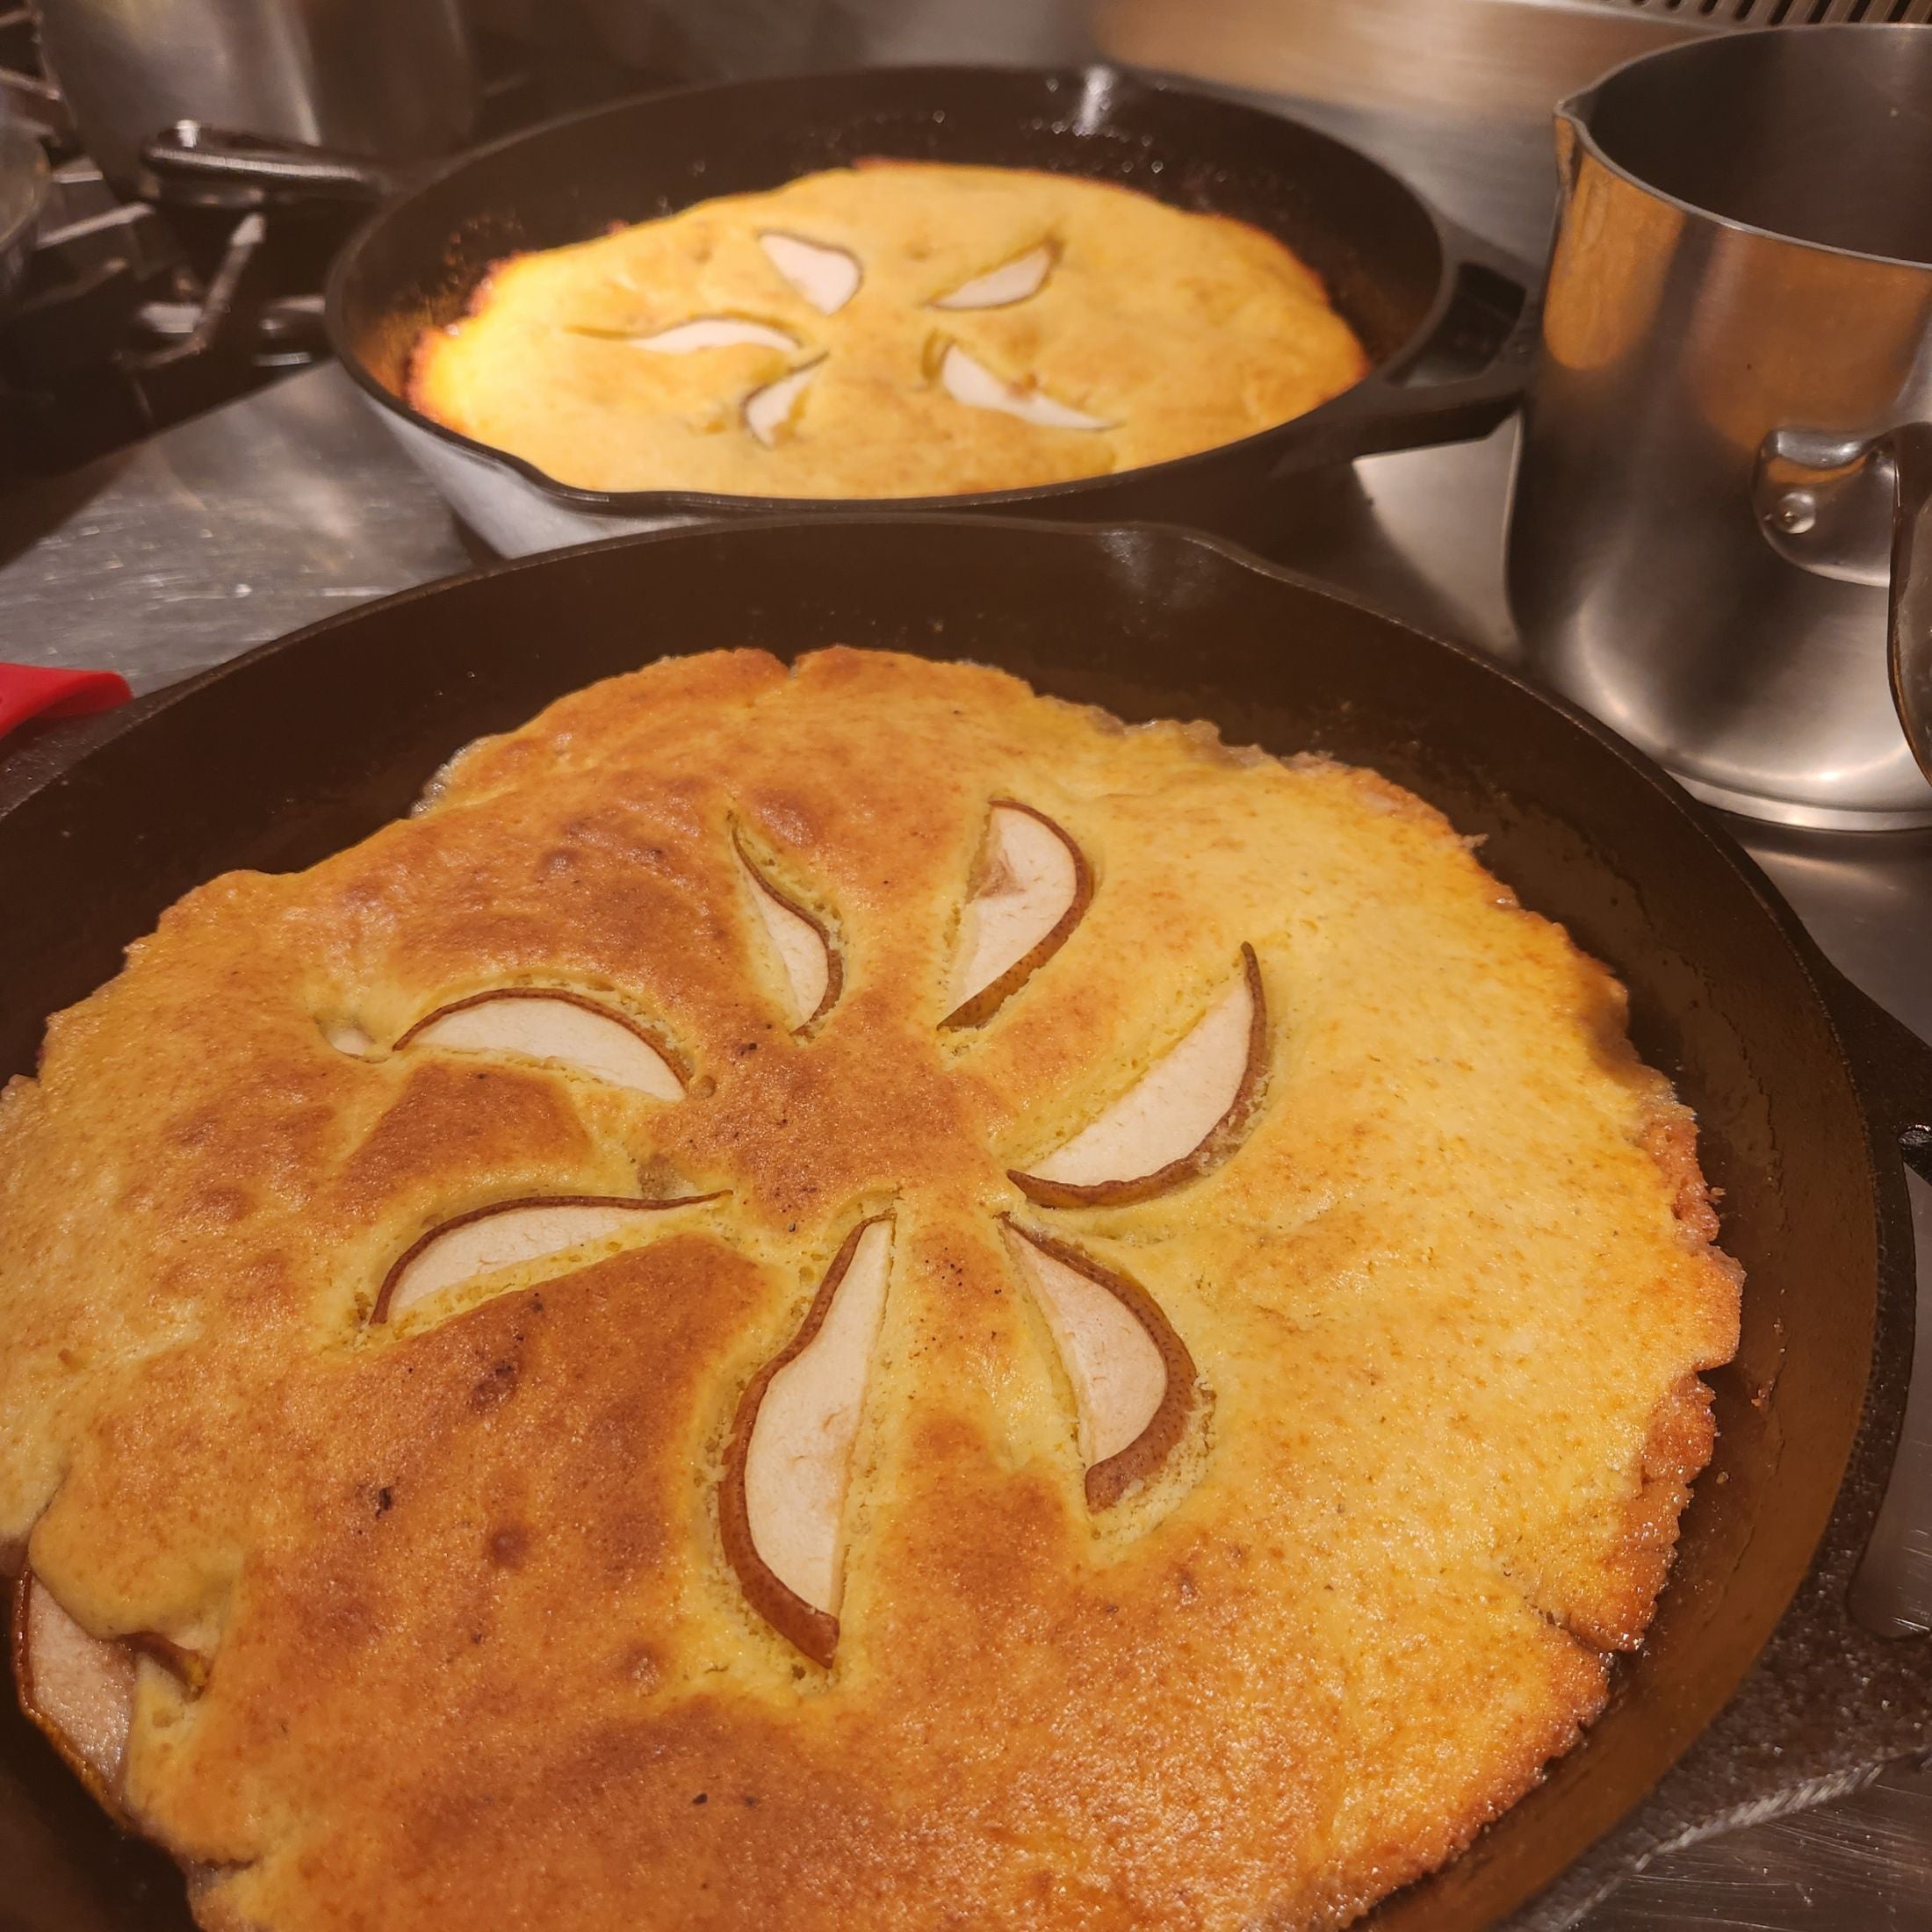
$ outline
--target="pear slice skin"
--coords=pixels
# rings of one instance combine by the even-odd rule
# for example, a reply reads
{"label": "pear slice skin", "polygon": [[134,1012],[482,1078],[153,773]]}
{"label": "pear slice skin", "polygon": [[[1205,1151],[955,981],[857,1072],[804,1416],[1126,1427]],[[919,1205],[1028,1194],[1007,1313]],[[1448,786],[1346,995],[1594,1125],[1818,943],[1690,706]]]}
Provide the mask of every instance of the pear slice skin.
{"label": "pear slice skin", "polygon": [[1046,814],[1014,800],[1000,799],[991,805],[977,888],[963,912],[948,996],[956,1003],[941,1024],[949,1029],[980,1026],[1059,948],[1074,931],[1092,898],[1092,876],[1084,854],[1065,831]]}
{"label": "pear slice skin", "polygon": [[1058,250],[1050,243],[1043,243],[966,282],[929,304],[934,308],[948,311],[969,311],[1008,306],[1031,298],[1043,287],[1056,263]]}
{"label": "pear slice skin", "polygon": [[761,247],[772,264],[801,298],[824,315],[834,314],[852,299],[862,283],[863,271],[856,257],[845,249],[779,231],[766,231],[758,235]]}
{"label": "pear slice skin", "polygon": [[817,360],[792,371],[753,392],[743,403],[743,416],[747,429],[763,447],[775,448],[781,431],[789,424],[802,394],[821,365]]}
{"label": "pear slice skin", "polygon": [[955,343],[948,345],[940,364],[941,383],[949,395],[965,406],[1011,415],[1038,428],[1099,432],[1114,425],[1066,405],[1037,390],[1022,388],[1004,381]]}
{"label": "pear slice skin", "polygon": [[824,1016],[836,1002],[842,989],[842,962],[828,932],[818,919],[776,889],[748,853],[741,839],[734,835],[734,845],[764,931],[780,960],[787,985],[791,1030],[801,1033]]}
{"label": "pear slice skin", "polygon": [[96,1639],[72,1618],[30,1569],[24,1569],[14,1583],[11,1636],[13,1669],[20,1706],[99,1803],[125,1826],[129,1823],[119,1797],[133,1719],[139,1656],[147,1655],[171,1672],[187,1689],[198,1693],[207,1682],[211,1659],[155,1632],[141,1631],[119,1640]]}
{"label": "pear slice skin", "polygon": [[720,1498],[720,1525],[724,1554],[754,1611],[810,1660],[829,1669],[838,1645],[842,1552],[839,1539],[851,1458],[887,1293],[893,1239],[892,1220],[882,1215],[861,1222],[848,1234],[791,1341],[752,1380],[740,1400],[727,1451]]}
{"label": "pear slice skin", "polygon": [[94,1638],[76,1621],[29,1570],[16,1582],[12,1620],[13,1663],[20,1705],[94,1796],[119,1816],[120,1809],[118,1795],[132,1722],[136,1670],[134,1657],[122,1644]]}
{"label": "pear slice skin", "polygon": [[710,1194],[656,1200],[595,1196],[533,1197],[491,1204],[444,1222],[425,1233],[393,1263],[378,1292],[370,1318],[371,1325],[392,1322],[412,1307],[431,1296],[496,1270],[545,1258],[624,1230],[632,1215],[696,1204],[717,1197]]}
{"label": "pear slice skin", "polygon": [[648,336],[626,337],[631,345],[656,353],[682,355],[710,350],[749,345],[794,352],[803,345],[797,339],[776,327],[738,317],[717,316],[697,318],[672,325]]}
{"label": "pear slice skin", "polygon": [[1017,1226],[1008,1219],[1001,1229],[1010,1252],[1042,1311],[1075,1394],[1080,1453],[1085,1466],[1085,1496],[1095,1514],[1117,1503],[1132,1486],[1156,1476],[1184,1435],[1197,1397],[1197,1373],[1190,1352],[1157,1302],[1138,1283],[1049,1236]]}
{"label": "pear slice skin", "polygon": [[1186,1035],[1094,1121],[1027,1172],[1010,1169],[1008,1177],[1036,1205],[1058,1208],[1125,1205],[1148,1200],[1211,1171],[1233,1153],[1252,1121],[1260,1096],[1268,1053],[1267,1013],[1258,964],[1251,945],[1243,944],[1240,975]]}
{"label": "pear slice skin", "polygon": [[396,1042],[396,1049],[419,1043],[471,1052],[499,1052],[564,1066],[608,1083],[664,1100],[681,1099],[685,1089],[674,1069],[638,1024],[586,996],[551,988],[500,988],[448,1003],[413,1025]]}

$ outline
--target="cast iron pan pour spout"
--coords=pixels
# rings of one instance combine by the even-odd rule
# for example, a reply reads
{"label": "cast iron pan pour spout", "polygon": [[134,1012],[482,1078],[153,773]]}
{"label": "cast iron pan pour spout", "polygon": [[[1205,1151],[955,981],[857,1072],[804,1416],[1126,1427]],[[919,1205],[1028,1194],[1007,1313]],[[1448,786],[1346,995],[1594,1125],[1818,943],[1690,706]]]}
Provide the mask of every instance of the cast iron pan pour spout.
{"label": "cast iron pan pour spout", "polygon": [[[756,645],[787,657],[833,642],[984,660],[1128,719],[1205,717],[1231,741],[1372,765],[1439,807],[1524,903],[1560,921],[1629,988],[1633,1043],[1698,1111],[1705,1171],[1723,1192],[1723,1241],[1748,1271],[1739,1361],[1712,1376],[1719,1431],[1714,1462],[1697,1486],[1650,1633],[1582,1743],[1456,1861],[1376,1910],[1376,1932],[1558,1932],[1660,1849],[1856,1783],[1932,1745],[1932,1666],[1923,1641],[1883,1641],[1852,1621],[1846,1596],[1877,1514],[1905,1409],[1916,1294],[1901,1149],[1932,1170],[1932,1051],[1844,982],[1719,823],[1613,734],[1497,668],[1206,537],[1168,527],[828,512],[662,533],[507,565],[368,605],[270,645],[94,727],[90,751],[68,773],[0,759],[0,1074],[32,1071],[44,1015],[82,998],[116,971],[122,949],[188,888],[235,866],[281,869],[314,863],[407,811],[428,778],[461,744],[522,722],[554,697],[666,652]],[[105,1900],[97,1923],[184,1928],[178,1881],[119,1836],[17,1715],[0,1719],[0,1838],[35,1853],[5,1903],[22,1932],[71,1932],[76,1890]],[[379,683],[386,703],[371,711],[355,694]]]}

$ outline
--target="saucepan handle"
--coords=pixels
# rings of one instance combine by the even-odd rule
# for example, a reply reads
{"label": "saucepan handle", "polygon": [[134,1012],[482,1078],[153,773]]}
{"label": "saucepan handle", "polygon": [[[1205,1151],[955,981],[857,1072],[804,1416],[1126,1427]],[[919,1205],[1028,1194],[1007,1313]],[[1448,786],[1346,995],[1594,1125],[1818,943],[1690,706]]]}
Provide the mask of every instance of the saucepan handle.
{"label": "saucepan handle", "polygon": [[1892,690],[1900,722],[1920,768],[1932,781],[1932,423],[1914,423],[1899,428],[1891,436],[1896,479],[1891,570],[1888,660]]}
{"label": "saucepan handle", "polygon": [[1753,502],[1765,541],[1784,559],[1826,578],[1889,588],[1888,668],[1894,703],[1906,739],[1921,769],[1932,781],[1932,423],[1910,422],[1879,431],[1843,433],[1782,427],[1767,436],[1758,453],[1752,482]]}
{"label": "saucepan handle", "polygon": [[[1371,455],[1474,439],[1489,434],[1518,407],[1528,384],[1539,329],[1539,305],[1529,292],[1536,279],[1534,269],[1465,231],[1448,232],[1451,288],[1427,340],[1298,422],[1272,473],[1278,479]],[[1434,368],[1478,361],[1474,371],[1427,379]]]}
{"label": "saucepan handle", "polygon": [[207,127],[196,120],[180,120],[148,141],[142,149],[143,167],[162,199],[221,200],[238,205],[300,203],[371,205],[403,186],[403,171],[394,164],[342,151],[271,141],[242,133]]}

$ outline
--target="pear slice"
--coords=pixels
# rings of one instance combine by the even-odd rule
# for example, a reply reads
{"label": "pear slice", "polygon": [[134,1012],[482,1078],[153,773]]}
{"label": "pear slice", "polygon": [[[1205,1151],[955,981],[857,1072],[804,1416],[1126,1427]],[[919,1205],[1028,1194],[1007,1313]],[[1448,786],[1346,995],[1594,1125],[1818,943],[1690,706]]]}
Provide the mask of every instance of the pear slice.
{"label": "pear slice", "polygon": [[1033,387],[1007,384],[955,343],[947,347],[940,365],[941,382],[949,396],[966,406],[1008,414],[1039,427],[1096,432],[1113,426],[1107,422],[1070,407]]}
{"label": "pear slice", "polygon": [[863,1222],[848,1235],[791,1342],[748,1385],[738,1408],[720,1496],[720,1527],[725,1554],[753,1610],[811,1661],[829,1669],[838,1642],[843,1554],[840,1533],[854,1441],[886,1298],[892,1246],[892,1222],[883,1215]]}
{"label": "pear slice", "polygon": [[1120,1205],[1146,1200],[1209,1171],[1232,1152],[1252,1119],[1266,1062],[1267,1032],[1265,1005],[1258,962],[1251,946],[1244,944],[1239,977],[1187,1034],[1097,1119],[1027,1172],[1011,1171],[1009,1177],[1034,1202],[1050,1207]]}
{"label": "pear slice", "polygon": [[777,890],[734,834],[734,844],[763,930],[778,959],[785,987],[789,1023],[795,1033],[817,1021],[836,1002],[842,986],[842,963],[825,928],[808,912]]}
{"label": "pear slice", "polygon": [[802,347],[797,338],[773,326],[735,316],[700,317],[673,325],[647,336],[625,337],[633,346],[656,353],[682,355],[714,349],[753,345],[791,352]]}
{"label": "pear slice", "polygon": [[759,243],[775,268],[804,300],[824,315],[834,314],[852,299],[862,283],[862,270],[857,259],[847,250],[777,231],[761,232]]}
{"label": "pear slice", "polygon": [[705,1195],[659,1200],[589,1196],[533,1198],[494,1204],[445,1222],[422,1236],[393,1264],[378,1291],[370,1319],[373,1324],[392,1322],[427,1298],[496,1271],[559,1254],[633,1230],[638,1216],[717,1198]]}
{"label": "pear slice", "polygon": [[951,1028],[980,1025],[1065,942],[1092,898],[1092,876],[1084,855],[1063,829],[1044,814],[1013,800],[996,800],[991,806],[972,896],[964,907],[948,981],[949,1012],[942,1024]]}
{"label": "pear slice", "polygon": [[1056,251],[1051,244],[1042,244],[965,282],[929,306],[946,311],[976,310],[1009,306],[1033,297],[1044,285],[1056,260]]}
{"label": "pear slice", "polygon": [[813,361],[753,392],[744,401],[743,413],[746,428],[762,446],[772,449],[789,423],[803,393],[818,371],[820,363]]}
{"label": "pear slice", "polygon": [[1196,1372],[1189,1352],[1159,1307],[1140,1285],[1059,1242],[1007,1223],[1002,1228],[1010,1251],[1042,1311],[1076,1398],[1078,1449],[1085,1468],[1085,1492],[1089,1509],[1097,1512],[1119,1502],[1130,1488],[1156,1475],[1180,1440],[1196,1398]]}
{"label": "pear slice", "polygon": [[413,1026],[395,1042],[398,1049],[419,1043],[460,1051],[501,1053],[559,1065],[661,1100],[682,1099],[683,1083],[643,1029],[629,1019],[580,994],[540,988],[504,988],[448,1003]]}
{"label": "pear slice", "polygon": [[14,1667],[20,1705],[96,1798],[114,1810],[131,1729],[136,1677],[135,1658],[125,1644],[94,1638],[76,1621],[31,1572],[24,1572],[16,1584],[12,1633]]}

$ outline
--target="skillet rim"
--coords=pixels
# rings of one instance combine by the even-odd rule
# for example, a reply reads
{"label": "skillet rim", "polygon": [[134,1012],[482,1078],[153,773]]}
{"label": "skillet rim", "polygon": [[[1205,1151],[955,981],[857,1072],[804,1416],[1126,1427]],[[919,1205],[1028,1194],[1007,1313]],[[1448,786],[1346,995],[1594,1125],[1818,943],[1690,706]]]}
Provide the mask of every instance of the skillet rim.
{"label": "skillet rim", "polygon": [[[1904,1418],[1903,1385],[1910,1372],[1912,1264],[1911,1222],[1897,1133],[1881,1116],[1902,1104],[1913,1078],[1889,1072],[1870,1047],[1912,1040],[1921,1068],[1932,1073],[1932,1049],[1857,989],[1826,957],[1782,894],[1718,819],[1643,753],[1571,702],[1543,690],[1487,653],[1389,615],[1368,599],[1257,556],[1221,536],[1150,519],[1107,523],[843,508],[809,515],[766,515],[610,537],[533,555],[501,559],[336,612],[74,729],[83,736],[72,758],[12,789],[0,754],[0,837],[14,813],[123,738],[218,683],[374,615],[527,571],[562,566],[580,556],[778,529],[818,538],[828,525],[957,527],[967,533],[1025,533],[1052,543],[1076,537],[1102,551],[1143,541],[1195,549],[1238,571],[1344,607],[1447,653],[1579,728],[1669,809],[1773,921],[1814,1001],[1860,1121],[1876,1224],[1872,1352],[1865,1367],[1856,1421],[1831,1504],[1799,1575],[1765,1637],[1712,1712],[1678,1742],[1651,1784],[1624,1805],[1561,1868],[1494,1922],[1532,1932],[1567,1926],[1659,1849],[1705,1834],[1666,1832],[1655,1816],[1684,1801],[1677,1791],[1731,1719],[1746,1714],[1769,1656],[1792,1633],[1803,1676],[1806,1643],[1827,1618],[1806,1599],[1827,1592],[1837,1613],[1830,1633],[1854,1664],[1880,1650],[1898,1655],[1914,1641],[1872,1639],[1851,1621],[1842,1600],[1882,1503]],[[1392,1907],[1406,1929],[1427,1908],[1429,1877],[1381,1902],[1367,1924],[1380,1926]],[[1902,1267],[1907,1301],[1902,1366],[1880,1356],[1899,1314],[1895,1277]],[[1875,1746],[1859,1760],[1875,1766],[1912,1755]],[[1443,1873],[1478,1858],[1488,1835],[1482,1833]],[[1688,1813],[1708,1821],[1712,1807],[1691,1798]],[[1802,1772],[1782,1781],[1788,1791],[1806,1791]],[[1862,1031],[1876,1037],[1863,1051],[1849,1035]],[[1714,1829],[1745,1818],[1721,1812]]]}
{"label": "skillet rim", "polygon": [[[656,90],[562,115],[467,151],[447,166],[386,188],[378,205],[334,256],[323,288],[323,326],[335,357],[368,400],[383,412],[483,467],[506,471],[551,503],[580,515],[613,518],[684,515],[718,521],[859,513],[940,515],[1081,501],[1109,487],[1186,484],[1206,463],[1261,458],[1295,431],[1322,432],[1371,408],[1435,339],[1457,296],[1460,271],[1465,262],[1501,261],[1500,251],[1472,242],[1403,176],[1361,149],[1291,114],[1279,114],[1171,76],[1098,60],[1072,67],[925,62],[881,68],[845,68]],[[523,457],[449,428],[385,385],[369,364],[344,315],[350,283],[379,234],[420,198],[454,179],[469,167],[561,132],[674,100],[732,95],[760,87],[816,86],[865,79],[913,83],[936,77],[1062,83],[1078,92],[1096,76],[1138,95],[1186,101],[1254,124],[1282,123],[1378,176],[1419,214],[1436,248],[1435,291],[1409,335],[1351,386],[1300,415],[1204,450],[1099,475],[1005,489],[917,497],[776,497],[670,489],[604,492],[562,482]],[[1535,299],[1525,283],[1519,331]]]}

